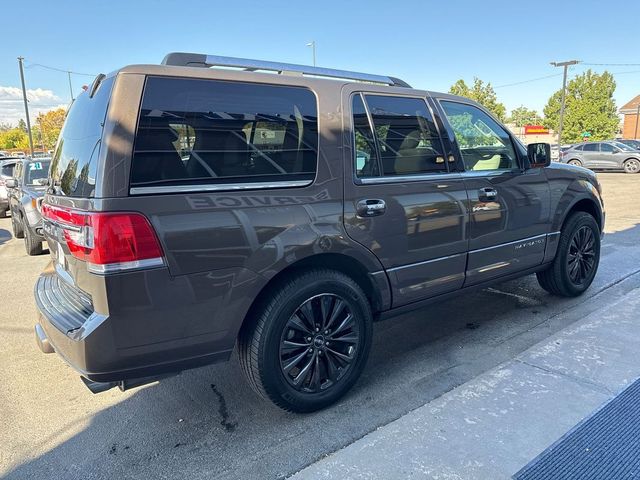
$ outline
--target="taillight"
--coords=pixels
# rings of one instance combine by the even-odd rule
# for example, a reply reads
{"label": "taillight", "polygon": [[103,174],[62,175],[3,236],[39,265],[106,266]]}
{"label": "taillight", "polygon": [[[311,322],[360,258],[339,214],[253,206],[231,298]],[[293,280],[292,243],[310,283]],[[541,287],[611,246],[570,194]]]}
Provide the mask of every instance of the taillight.
{"label": "taillight", "polygon": [[143,214],[132,212],[84,212],[46,204],[42,204],[43,217],[60,227],[63,232],[65,241],[70,252],[74,257],[87,262],[88,269],[96,273],[107,273],[132,269],[155,267],[164,265],[163,254],[159,241],[148,219]]}

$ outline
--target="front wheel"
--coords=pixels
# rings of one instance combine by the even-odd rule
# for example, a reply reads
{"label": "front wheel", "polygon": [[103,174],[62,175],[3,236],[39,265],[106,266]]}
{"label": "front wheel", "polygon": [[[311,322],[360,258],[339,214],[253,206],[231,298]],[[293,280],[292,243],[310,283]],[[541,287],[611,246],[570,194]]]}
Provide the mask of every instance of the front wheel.
{"label": "front wheel", "polygon": [[13,234],[15,238],[21,239],[24,238],[24,228],[18,213],[12,212],[11,218]]}
{"label": "front wheel", "polygon": [[573,159],[568,161],[568,164],[576,166],[582,166],[582,164],[579,160],[575,159]]}
{"label": "front wheel", "polygon": [[335,402],[353,386],[364,368],[370,348],[372,333],[372,314],[368,299],[358,284],[349,277],[337,271],[321,269],[314,269],[288,278],[274,289],[240,334],[238,348],[241,365],[252,387],[259,395],[270,400],[284,410],[296,412],[310,412],[321,409]]}
{"label": "front wheel", "polygon": [[632,174],[638,173],[640,170],[640,162],[636,159],[629,159],[625,161],[623,165],[625,173]]}
{"label": "front wheel", "polygon": [[590,214],[583,212],[576,212],[569,217],[562,229],[555,259],[549,268],[537,273],[537,279],[542,288],[555,295],[570,297],[581,295],[591,285],[598,268],[600,256],[600,232],[598,224]]}

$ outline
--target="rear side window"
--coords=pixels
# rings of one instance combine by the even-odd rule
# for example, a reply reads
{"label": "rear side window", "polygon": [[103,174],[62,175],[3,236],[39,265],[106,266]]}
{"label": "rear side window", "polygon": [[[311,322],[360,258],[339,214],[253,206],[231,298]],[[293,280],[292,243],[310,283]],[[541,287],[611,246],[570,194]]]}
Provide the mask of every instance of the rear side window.
{"label": "rear side window", "polygon": [[[365,95],[365,100],[372,120],[378,156],[384,176],[410,175],[447,172],[447,168],[444,160],[443,147],[432,117],[423,99],[415,98],[375,95]],[[361,169],[362,160],[358,157],[363,155],[364,142],[360,138],[365,130],[362,115],[358,115],[359,103],[358,97],[354,97],[354,121],[356,140],[356,170],[359,176],[371,176],[376,174],[373,170]]]}
{"label": "rear side window", "polygon": [[273,185],[309,184],[316,176],[318,132],[316,99],[312,92],[303,88],[196,79],[180,79],[160,77],[149,77],[146,83],[134,149],[130,184],[132,193],[179,190],[204,188],[208,185],[218,185],[223,188],[264,182]]}
{"label": "rear side window", "polygon": [[585,144],[583,148],[583,151],[593,152],[598,151],[598,144]]}
{"label": "rear side window", "polygon": [[91,98],[86,91],[81,93],[70,107],[51,162],[51,183],[54,193],[58,195],[81,197],[93,197],[95,188],[97,160],[109,99],[115,77],[103,79]]}

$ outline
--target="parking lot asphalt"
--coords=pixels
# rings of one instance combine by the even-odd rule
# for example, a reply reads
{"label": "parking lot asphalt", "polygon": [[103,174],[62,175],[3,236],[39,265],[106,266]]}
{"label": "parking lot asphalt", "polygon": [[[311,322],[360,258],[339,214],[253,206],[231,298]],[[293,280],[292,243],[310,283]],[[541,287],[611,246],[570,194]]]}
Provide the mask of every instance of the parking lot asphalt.
{"label": "parking lot asphalt", "polygon": [[26,257],[21,240],[9,239],[10,219],[0,219],[0,408],[2,423],[0,431],[0,477],[13,479],[42,478],[86,479],[95,478],[285,478],[315,461],[515,357],[542,340],[624,296],[628,290],[624,280],[640,271],[640,209],[637,205],[640,175],[601,174],[607,213],[607,234],[603,242],[601,266],[593,285],[580,299],[562,299],[551,296],[538,287],[534,275],[508,282],[377,324],[369,363],[357,386],[337,405],[311,415],[287,414],[257,398],[245,383],[235,356],[231,362],[190,371],[148,387],[122,393],[116,389],[94,396],[81,383],[77,375],[56,356],[40,354],[32,337],[35,314],[31,286],[48,261],[47,256]]}

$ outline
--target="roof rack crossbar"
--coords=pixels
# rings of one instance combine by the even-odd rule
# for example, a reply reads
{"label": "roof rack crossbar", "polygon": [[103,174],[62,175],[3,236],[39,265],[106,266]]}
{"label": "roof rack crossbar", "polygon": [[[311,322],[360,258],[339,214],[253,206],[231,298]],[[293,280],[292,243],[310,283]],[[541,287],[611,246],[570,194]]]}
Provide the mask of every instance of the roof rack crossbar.
{"label": "roof rack crossbar", "polygon": [[167,54],[162,62],[163,65],[201,67],[205,68],[214,67],[226,67],[239,68],[250,71],[260,70],[276,72],[280,74],[286,73],[343,79],[411,88],[405,81],[392,77],[333,69],[293,64],[212,55],[175,52]]}

